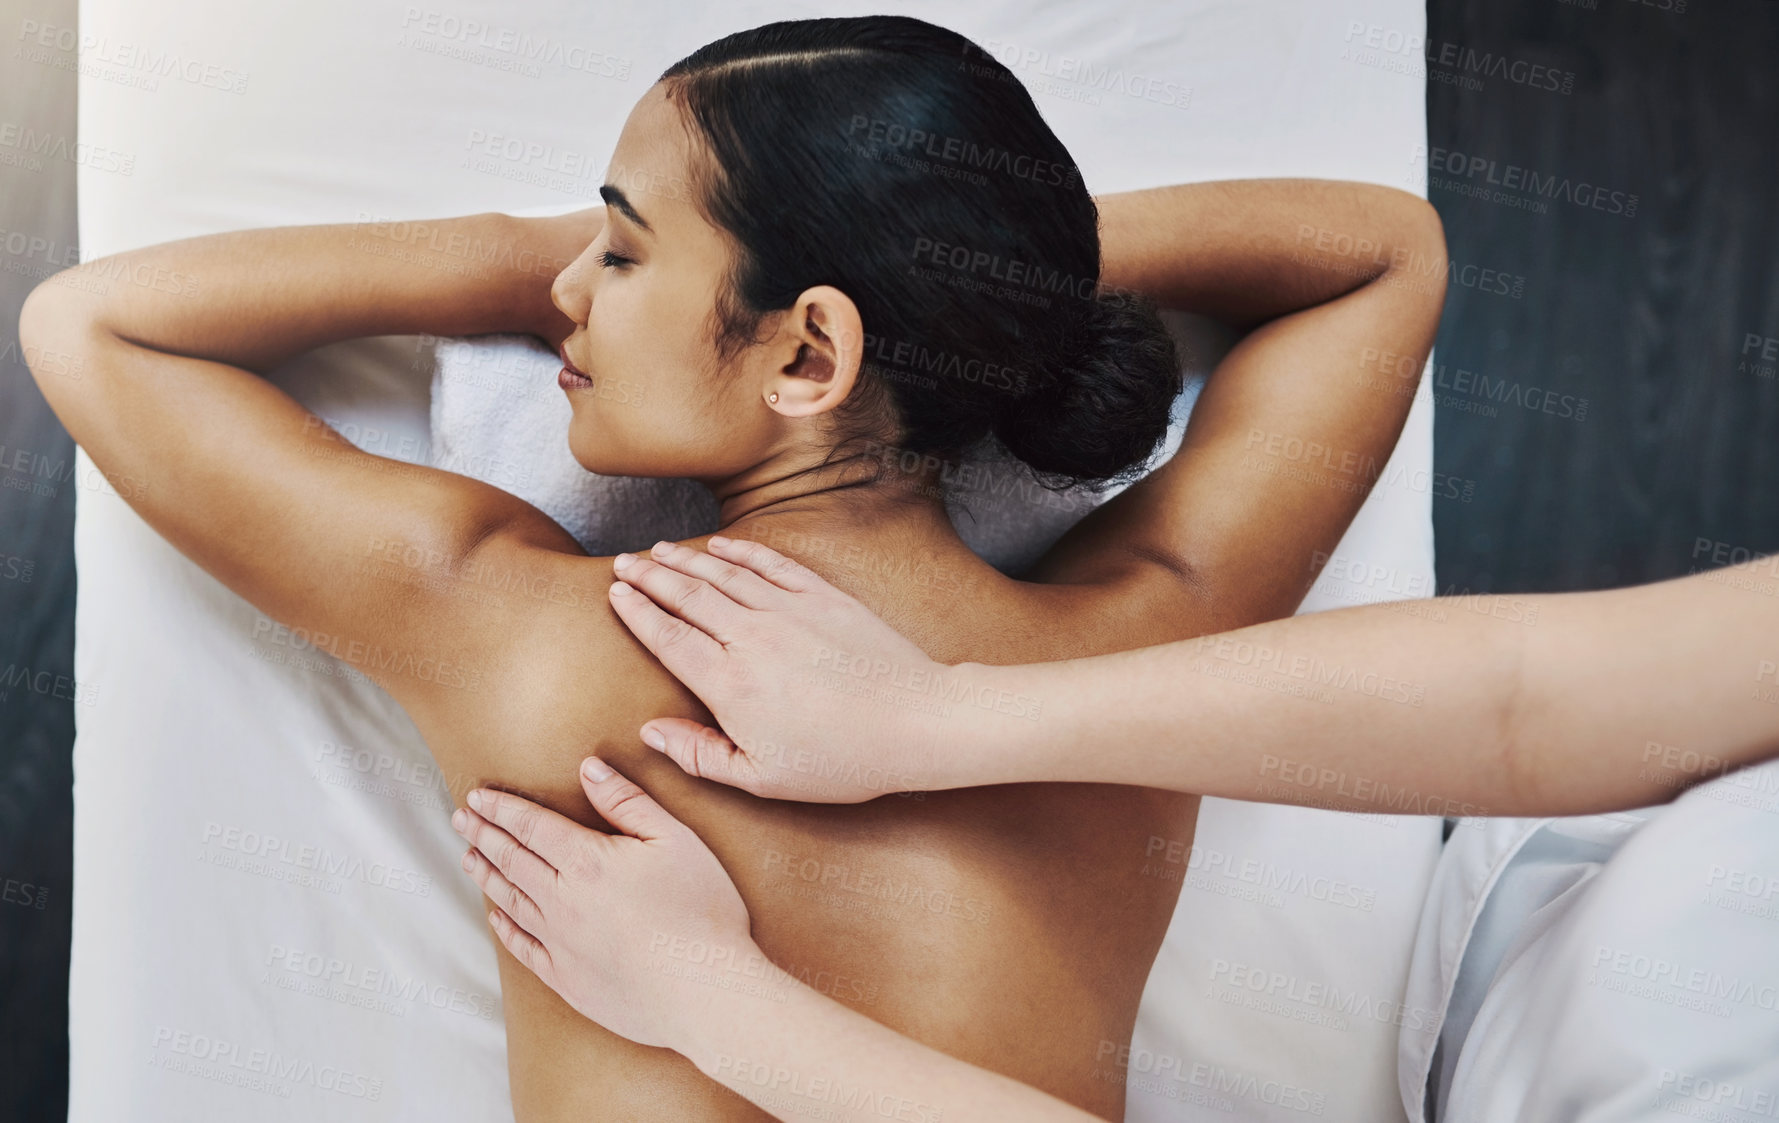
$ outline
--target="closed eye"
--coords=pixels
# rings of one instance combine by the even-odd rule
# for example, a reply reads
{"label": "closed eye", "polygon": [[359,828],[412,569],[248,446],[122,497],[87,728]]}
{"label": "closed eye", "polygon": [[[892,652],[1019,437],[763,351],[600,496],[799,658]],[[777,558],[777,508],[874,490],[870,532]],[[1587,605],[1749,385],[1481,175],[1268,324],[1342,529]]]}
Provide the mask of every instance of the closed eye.
{"label": "closed eye", "polygon": [[608,250],[601,252],[599,259],[601,266],[608,268],[615,268],[634,263],[634,260]]}

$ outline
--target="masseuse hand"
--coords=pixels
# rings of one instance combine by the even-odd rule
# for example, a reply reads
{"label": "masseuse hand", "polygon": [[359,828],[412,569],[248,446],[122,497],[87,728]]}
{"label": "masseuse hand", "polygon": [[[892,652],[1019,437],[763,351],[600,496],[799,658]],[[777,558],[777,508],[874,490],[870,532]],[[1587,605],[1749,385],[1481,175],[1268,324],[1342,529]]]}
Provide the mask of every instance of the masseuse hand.
{"label": "masseuse hand", "polygon": [[[452,822],[474,845],[463,864],[498,908],[490,917],[506,949],[582,1014],[630,1040],[679,1050],[705,1074],[780,1119],[835,1116],[832,1089],[870,1089],[850,1118],[885,1115],[972,1123],[1017,1119],[1034,1123],[1095,1123],[1095,1117],[1050,1096],[922,1045],[806,986],[770,963],[750,938],[746,909],[722,867],[700,840],[643,792],[593,757],[583,762],[582,785],[595,809],[622,835],[603,835],[512,794],[479,790],[469,794],[476,812],[459,810]],[[714,972],[724,980],[763,979],[763,993],[709,981]]]}
{"label": "masseuse hand", "polygon": [[700,839],[632,783],[595,758],[586,759],[579,776],[591,804],[620,834],[605,835],[513,794],[479,789],[468,794],[469,809],[455,812],[452,825],[472,844],[463,866],[497,906],[489,918],[506,949],[580,1013],[624,1037],[652,1046],[682,1047],[715,990],[675,971],[674,949],[700,948],[700,962],[727,956],[738,962],[760,955],[751,938],[747,911],[726,871]]}
{"label": "masseuse hand", "polygon": [[650,559],[619,560],[610,603],[644,645],[714,713],[722,732],[685,719],[659,718],[642,727],[644,742],[666,754],[691,775],[717,780],[760,796],[811,802],[848,803],[937,786],[935,744],[958,731],[935,714],[935,676],[952,674],[855,600],[809,570],[762,545],[718,537],[709,538],[708,553],[669,543],[657,544]]}

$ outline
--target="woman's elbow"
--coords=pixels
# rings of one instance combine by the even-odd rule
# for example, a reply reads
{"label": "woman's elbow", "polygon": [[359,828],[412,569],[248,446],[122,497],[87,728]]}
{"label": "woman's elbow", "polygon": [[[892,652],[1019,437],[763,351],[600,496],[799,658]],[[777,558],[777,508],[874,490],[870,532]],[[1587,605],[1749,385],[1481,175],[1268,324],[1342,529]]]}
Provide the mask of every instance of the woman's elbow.
{"label": "woman's elbow", "polygon": [[1407,192],[1395,191],[1396,213],[1391,222],[1396,229],[1390,263],[1380,280],[1405,296],[1413,299],[1435,330],[1442,311],[1449,272],[1449,261],[1443,223],[1437,209],[1425,199]]}
{"label": "woman's elbow", "polygon": [[58,403],[84,382],[95,369],[92,344],[98,324],[98,304],[93,294],[82,289],[73,271],[63,271],[41,282],[29,293],[20,310],[17,331],[20,354],[48,402],[61,413]]}
{"label": "woman's elbow", "polygon": [[1428,201],[1417,196],[1410,207],[1411,215],[1409,220],[1412,233],[1412,245],[1430,261],[1436,261],[1440,267],[1440,274],[1443,279],[1447,257],[1447,245],[1442,219],[1437,209]]}

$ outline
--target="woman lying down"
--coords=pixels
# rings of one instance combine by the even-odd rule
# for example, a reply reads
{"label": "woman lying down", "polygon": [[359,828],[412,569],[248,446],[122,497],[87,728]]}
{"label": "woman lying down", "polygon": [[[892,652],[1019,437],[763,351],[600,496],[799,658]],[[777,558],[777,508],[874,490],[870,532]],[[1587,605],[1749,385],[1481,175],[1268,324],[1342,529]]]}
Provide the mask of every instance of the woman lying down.
{"label": "woman lying down", "polygon": [[[1109,1120],[1121,1117],[1125,1088],[1095,1075],[1102,1042],[1126,1043],[1180,884],[1142,874],[1150,838],[1191,839],[1199,798],[1121,784],[1016,784],[835,807],[774,802],[688,775],[636,739],[645,719],[712,715],[650,655],[602,600],[614,572],[536,508],[484,483],[358,451],[260,375],[302,352],[354,336],[528,332],[561,352],[573,456],[598,474],[695,478],[713,492],[727,535],[820,547],[801,559],[940,660],[1006,664],[1074,658],[1187,638],[1289,615],[1344,532],[1398,436],[1438,323],[1442,297],[1399,271],[1444,275],[1443,234],[1424,201],[1391,189],[1332,181],[1252,181],[1169,187],[1093,198],[1019,80],[962,36],[915,19],[881,16],[777,23],[717,40],[671,67],[633,108],[615,148],[605,207],[548,221],[479,215],[437,222],[440,244],[498,247],[495,262],[565,261],[554,280],[517,269],[452,270],[362,248],[363,232],[343,225],[245,231],[154,246],[73,270],[171,269],[196,279],[182,295],[54,277],[31,294],[21,320],[26,353],[78,356],[82,380],[33,369],[51,406],[104,474],[146,481],[126,496],[136,512],[187,556],[278,622],[323,634],[407,709],[461,800],[475,786],[510,790],[594,826],[577,770],[590,751],[613,763],[698,834],[734,880],[760,947],[793,975],[874,980],[873,1016],[892,1029]],[[628,1040],[583,1017],[503,951],[500,964],[517,1119],[740,1120],[765,1117],[678,1053]],[[1181,369],[1156,305],[1211,315],[1248,332],[1209,377],[1177,456],[1085,519],[1020,580],[1007,579],[966,549],[947,517],[940,480],[944,463],[997,444],[1051,483],[1099,484],[1140,475],[1165,435]],[[498,604],[362,564],[369,544],[400,541],[440,560],[444,575],[494,572],[576,588],[597,613],[527,599]],[[793,858],[897,886],[896,901],[868,911],[805,895]],[[966,180],[902,158],[899,138],[919,134],[1008,155]],[[488,688],[469,693],[410,667],[476,667]],[[1380,393],[1362,368],[1382,353],[1410,376]],[[1367,470],[1301,471],[1306,446]]]}

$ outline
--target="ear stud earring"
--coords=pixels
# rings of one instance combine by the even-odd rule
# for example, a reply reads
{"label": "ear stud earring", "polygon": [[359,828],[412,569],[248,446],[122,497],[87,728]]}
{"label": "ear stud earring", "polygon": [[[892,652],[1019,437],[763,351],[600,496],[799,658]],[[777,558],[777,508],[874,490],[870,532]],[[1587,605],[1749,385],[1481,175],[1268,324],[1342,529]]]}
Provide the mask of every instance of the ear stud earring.
{"label": "ear stud earring", "polygon": [[778,393],[774,392],[768,395],[768,402],[771,403],[776,404],[779,398]]}

